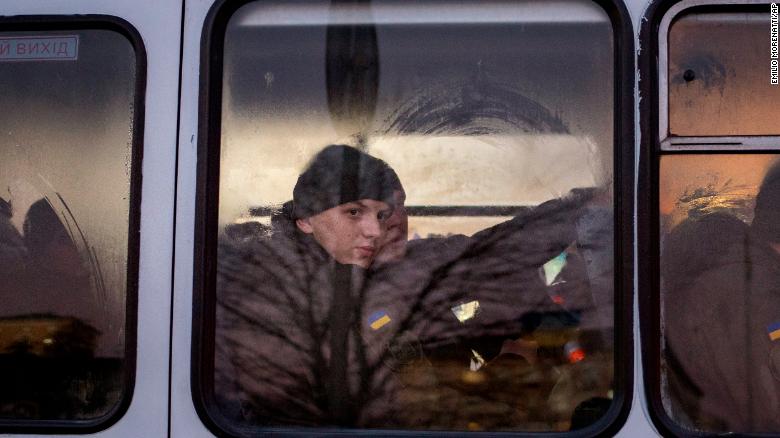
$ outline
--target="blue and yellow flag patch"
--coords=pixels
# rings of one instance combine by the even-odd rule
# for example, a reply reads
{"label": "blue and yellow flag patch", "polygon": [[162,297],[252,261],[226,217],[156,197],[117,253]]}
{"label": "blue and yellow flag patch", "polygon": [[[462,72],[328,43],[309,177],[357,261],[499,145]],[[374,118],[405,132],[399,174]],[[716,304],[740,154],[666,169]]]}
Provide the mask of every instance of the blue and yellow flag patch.
{"label": "blue and yellow flag patch", "polygon": [[387,312],[382,310],[383,311],[378,311],[372,314],[368,318],[368,323],[372,330],[377,330],[388,324],[391,320]]}
{"label": "blue and yellow flag patch", "polygon": [[770,340],[774,341],[780,339],[780,321],[769,325],[767,328],[768,335],[770,339]]}

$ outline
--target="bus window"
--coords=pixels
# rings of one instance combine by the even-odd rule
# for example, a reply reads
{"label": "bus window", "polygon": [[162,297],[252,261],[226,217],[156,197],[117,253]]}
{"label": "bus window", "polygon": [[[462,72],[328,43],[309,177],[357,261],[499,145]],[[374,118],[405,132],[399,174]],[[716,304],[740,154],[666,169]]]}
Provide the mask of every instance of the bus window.
{"label": "bus window", "polygon": [[612,19],[604,9],[589,1],[539,2],[314,2],[252,2],[211,12],[208,98],[208,136],[201,149],[200,199],[204,201],[201,270],[198,357],[194,378],[209,418],[219,429],[236,435],[257,434],[269,428],[332,427],[347,429],[562,432],[610,422],[620,407],[614,400],[625,382],[616,379],[615,269],[616,199],[621,193],[616,181],[616,42]]}
{"label": "bus window", "polygon": [[780,341],[780,302],[777,298],[780,293],[780,172],[778,127],[780,88],[771,84],[769,5],[691,6],[684,2],[675,5],[662,16],[650,17],[648,27],[660,22],[658,33],[648,36],[658,41],[658,75],[647,71],[658,83],[658,96],[643,109],[658,114],[658,126],[650,126],[645,146],[649,159],[648,217],[640,217],[640,234],[648,236],[644,272],[647,276],[640,284],[640,294],[647,298],[644,342],[650,343],[646,378],[653,419],[661,431],[672,435],[780,433]]}
{"label": "bus window", "polygon": [[0,386],[0,421],[18,429],[22,427],[94,428],[114,417],[130,397],[135,347],[132,341],[137,255],[137,200],[134,195],[138,180],[141,86],[136,48],[122,25],[82,20],[33,25],[8,20],[0,33],[0,217]]}

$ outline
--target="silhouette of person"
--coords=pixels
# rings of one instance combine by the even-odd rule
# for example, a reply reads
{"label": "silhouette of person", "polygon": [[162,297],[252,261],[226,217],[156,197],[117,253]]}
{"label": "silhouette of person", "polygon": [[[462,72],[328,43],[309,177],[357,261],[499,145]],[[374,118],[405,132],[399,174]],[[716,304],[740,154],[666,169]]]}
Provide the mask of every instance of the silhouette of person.
{"label": "silhouette of person", "polygon": [[27,257],[22,270],[18,272],[12,284],[6,283],[2,311],[3,316],[38,314],[48,314],[77,317],[93,325],[98,316],[95,311],[96,304],[93,295],[89,272],[83,265],[81,255],[65,227],[47,200],[41,199],[31,205],[24,219],[22,240]]}
{"label": "silhouette of person", "polygon": [[708,431],[749,433],[776,432],[780,427],[780,383],[778,369],[780,352],[774,327],[780,323],[780,221],[780,162],[767,171],[757,196],[754,219],[748,230],[725,215],[714,215],[680,225],[669,238],[665,264],[670,275],[666,279],[665,308],[666,342],[671,352],[672,370],[670,386],[677,407],[682,407],[680,416],[689,427]]}

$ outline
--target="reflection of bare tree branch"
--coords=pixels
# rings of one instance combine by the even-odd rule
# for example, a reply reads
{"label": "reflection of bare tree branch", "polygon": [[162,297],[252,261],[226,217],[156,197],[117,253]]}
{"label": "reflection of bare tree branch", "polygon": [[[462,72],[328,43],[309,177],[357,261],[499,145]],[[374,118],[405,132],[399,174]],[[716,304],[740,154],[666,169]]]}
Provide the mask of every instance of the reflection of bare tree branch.
{"label": "reflection of bare tree branch", "polygon": [[[577,239],[573,225],[589,198],[584,194],[544,204],[510,221],[467,238],[463,236],[410,242],[407,257],[398,263],[366,271],[343,265],[334,265],[315,244],[279,236],[264,237],[246,242],[222,242],[218,261],[215,393],[225,404],[237,398],[244,413],[234,420],[266,425],[332,425],[374,427],[466,427],[459,422],[471,415],[487,424],[515,427],[528,421],[529,413],[521,409],[545,409],[518,400],[518,391],[551,391],[553,377],[534,377],[542,367],[561,366],[553,356],[542,356],[541,365],[532,365],[519,358],[491,363],[481,372],[469,371],[469,360],[475,348],[489,362],[500,352],[501,340],[529,334],[522,317],[528,313],[561,312],[560,306],[551,302],[537,269]],[[457,321],[450,308],[469,300],[478,300],[482,311],[471,321]],[[380,328],[369,328],[368,316],[377,311],[385,312],[390,321]],[[588,281],[571,278],[570,287],[588,291]],[[472,414],[458,413],[463,406],[475,406]],[[543,413],[532,424],[548,421]],[[237,411],[225,407],[225,415]]]}
{"label": "reflection of bare tree branch", "polygon": [[238,319],[237,324],[243,323],[248,326],[253,326],[254,328],[261,329],[265,336],[272,336],[290,344],[294,347],[304,350],[305,346],[294,341],[288,338],[287,334],[281,329],[273,325],[258,321],[255,315],[250,313],[239,304],[237,305],[229,305],[231,304],[222,303],[224,310],[231,312]]}

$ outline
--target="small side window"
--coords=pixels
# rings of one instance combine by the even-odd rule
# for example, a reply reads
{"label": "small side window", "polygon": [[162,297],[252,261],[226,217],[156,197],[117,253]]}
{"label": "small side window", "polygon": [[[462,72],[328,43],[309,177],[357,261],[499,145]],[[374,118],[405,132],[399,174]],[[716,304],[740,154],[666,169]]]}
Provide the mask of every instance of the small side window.
{"label": "small side window", "polygon": [[50,428],[94,430],[116,420],[128,403],[132,393],[138,245],[138,194],[144,83],[143,48],[129,25],[111,17],[84,17],[78,20],[38,16],[34,21],[3,20],[0,38],[0,296],[0,427],[16,430]]}
{"label": "small side window", "polygon": [[777,84],[777,7],[768,5],[692,6],[692,2],[680,2],[651,20],[658,24],[658,34],[649,34],[658,46],[658,64],[648,73],[657,89],[653,106],[643,108],[657,116],[657,123],[646,127],[647,189],[647,215],[639,231],[647,237],[645,248],[650,256],[644,266],[640,293],[647,299],[645,340],[653,346],[648,357],[648,387],[654,418],[661,429],[677,435],[780,433],[780,252],[780,104],[780,88]]}
{"label": "small side window", "polygon": [[667,37],[668,61],[665,70],[668,74],[668,135],[672,137],[739,136],[780,135],[780,88],[777,84],[777,45],[773,57],[769,13],[743,11],[713,12],[688,12],[675,17],[669,28]]}

